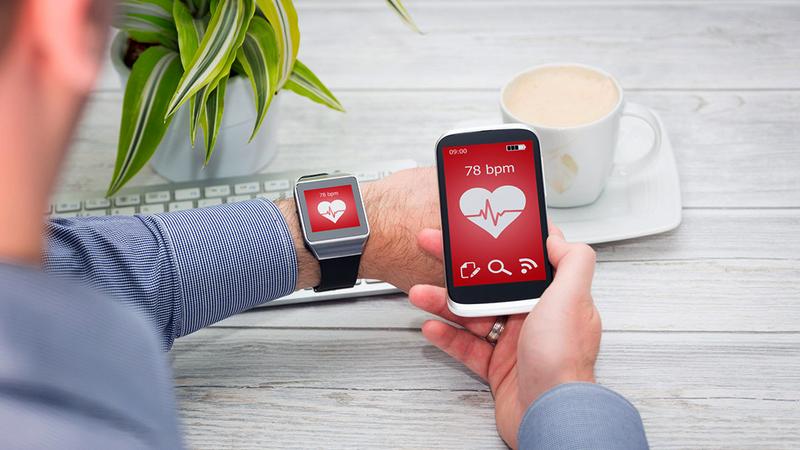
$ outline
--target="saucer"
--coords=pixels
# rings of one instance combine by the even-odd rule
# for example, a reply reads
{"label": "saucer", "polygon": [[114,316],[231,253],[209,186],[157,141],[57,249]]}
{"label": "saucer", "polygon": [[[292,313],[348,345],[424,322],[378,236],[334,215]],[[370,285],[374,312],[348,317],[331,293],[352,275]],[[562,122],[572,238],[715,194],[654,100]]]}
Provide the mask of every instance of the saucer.
{"label": "saucer", "polygon": [[[592,244],[628,239],[666,232],[680,225],[682,209],[678,173],[673,150],[667,133],[659,116],[653,111],[658,121],[662,137],[662,145],[654,161],[638,173],[627,175],[615,175],[610,178],[602,194],[594,203],[582,207],[566,208],[548,208],[548,218],[561,228],[567,240]],[[620,125],[617,160],[625,161],[647,149],[652,143],[653,133],[648,125],[634,118],[623,118]]]}
{"label": "saucer", "polygon": [[[661,233],[674,229],[680,224],[682,208],[678,173],[673,150],[668,135],[658,114],[653,111],[658,121],[662,136],[662,145],[654,161],[638,173],[627,175],[615,175],[610,178],[601,196],[593,203],[582,207],[566,208],[548,208],[548,218],[561,228],[567,240],[591,244],[617,241]],[[621,119],[617,156],[618,163],[633,159],[652,144],[653,132],[647,124],[634,118]],[[482,120],[483,125],[493,120]],[[470,121],[470,126],[479,123]]]}

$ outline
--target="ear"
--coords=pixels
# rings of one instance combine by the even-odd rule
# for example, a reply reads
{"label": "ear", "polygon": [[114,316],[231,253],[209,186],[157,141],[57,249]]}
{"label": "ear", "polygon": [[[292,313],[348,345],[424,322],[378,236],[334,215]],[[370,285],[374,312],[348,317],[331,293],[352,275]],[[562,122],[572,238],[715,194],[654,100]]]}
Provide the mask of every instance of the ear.
{"label": "ear", "polygon": [[107,0],[73,0],[63,1],[50,0],[25,2],[28,10],[25,19],[36,46],[37,57],[45,76],[55,78],[69,87],[81,92],[88,92],[92,87],[101,66],[112,2]]}

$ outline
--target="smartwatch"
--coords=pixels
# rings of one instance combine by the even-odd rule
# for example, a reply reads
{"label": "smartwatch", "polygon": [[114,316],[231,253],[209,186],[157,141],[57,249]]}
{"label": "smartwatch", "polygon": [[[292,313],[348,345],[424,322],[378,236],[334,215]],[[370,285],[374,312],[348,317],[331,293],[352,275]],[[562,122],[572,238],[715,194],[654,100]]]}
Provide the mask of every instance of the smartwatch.
{"label": "smartwatch", "polygon": [[324,174],[307,175],[298,179],[295,185],[295,199],[305,245],[320,263],[321,278],[320,284],[313,289],[317,292],[353,287],[356,283],[361,256],[370,231],[357,177],[347,174]]}

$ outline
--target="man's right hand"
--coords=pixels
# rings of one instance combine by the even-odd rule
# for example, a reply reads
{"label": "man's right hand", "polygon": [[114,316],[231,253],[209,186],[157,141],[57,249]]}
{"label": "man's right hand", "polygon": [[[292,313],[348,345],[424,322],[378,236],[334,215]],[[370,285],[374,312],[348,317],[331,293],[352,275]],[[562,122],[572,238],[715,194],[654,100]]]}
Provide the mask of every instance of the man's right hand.
{"label": "man's right hand", "polygon": [[[494,347],[484,340],[496,318],[492,317],[466,318],[456,316],[447,309],[445,288],[427,285],[414,286],[410,293],[411,303],[448,321],[461,325],[463,329],[435,320],[423,323],[422,332],[429,341],[464,364],[488,383],[495,397],[497,430],[504,441],[513,448],[517,448],[517,435],[522,418],[528,407],[545,392],[560,384],[571,382],[594,382],[594,367],[599,348],[601,332],[600,317],[591,297],[591,286],[595,263],[594,251],[585,244],[567,243],[558,228],[551,226],[547,244],[548,256],[556,271],[554,280],[530,314],[509,316],[505,329]],[[439,230],[425,230],[418,235],[418,242],[423,249],[438,258],[442,258],[442,236]]]}

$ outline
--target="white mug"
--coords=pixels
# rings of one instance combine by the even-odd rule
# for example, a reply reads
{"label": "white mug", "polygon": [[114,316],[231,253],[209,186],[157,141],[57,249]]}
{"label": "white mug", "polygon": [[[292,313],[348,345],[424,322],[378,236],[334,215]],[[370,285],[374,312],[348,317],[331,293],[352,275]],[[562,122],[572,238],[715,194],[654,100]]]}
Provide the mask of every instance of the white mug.
{"label": "white mug", "polygon": [[[500,105],[504,123],[523,123],[535,131],[540,141],[545,177],[547,205],[553,207],[571,207],[587,205],[597,200],[612,174],[626,175],[638,172],[654,161],[661,146],[661,132],[656,118],[647,107],[634,103],[625,103],[622,88],[614,77],[600,69],[582,64],[549,64],[531,68],[518,74],[502,88],[500,95]],[[612,80],[619,93],[617,105],[605,116],[593,122],[570,127],[550,127],[520,120],[507,108],[506,99],[507,89],[520,77],[541,69],[553,67],[580,67],[600,73]],[[614,164],[614,156],[617,148],[620,120],[623,116],[635,117],[645,122],[654,130],[654,140],[648,152],[640,158],[624,165]]]}

